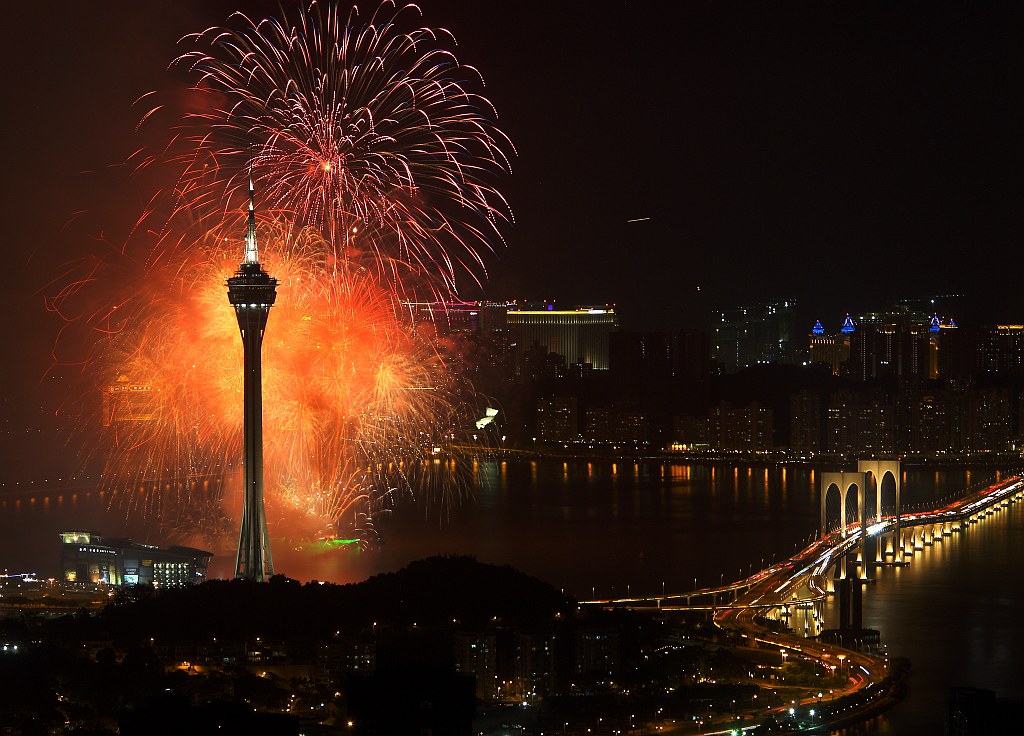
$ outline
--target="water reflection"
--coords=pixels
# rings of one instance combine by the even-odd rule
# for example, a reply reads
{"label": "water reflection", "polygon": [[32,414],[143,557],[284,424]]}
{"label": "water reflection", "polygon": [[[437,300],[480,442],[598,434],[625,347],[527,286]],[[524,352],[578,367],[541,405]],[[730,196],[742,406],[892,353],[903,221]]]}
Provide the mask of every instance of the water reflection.
{"label": "water reflection", "polygon": [[[865,724],[835,732],[844,736],[879,733],[903,736],[944,732],[944,705],[949,687],[965,685],[994,690],[1001,697],[1024,697],[1024,678],[1020,677],[1019,663],[1024,655],[1024,642],[1019,634],[1019,623],[1024,607],[1019,597],[1024,575],[1016,559],[1024,552],[1024,504],[1019,503],[998,511],[959,535],[940,538],[916,552],[909,567],[881,567],[871,573],[872,582],[864,590],[864,626],[878,629],[890,655],[910,657],[913,666],[907,698],[887,713]],[[835,601],[830,599],[824,614],[829,621],[836,622]]]}
{"label": "water reflection", "polygon": [[[422,507],[401,507],[377,525],[386,542],[375,553],[311,554],[280,545],[273,551],[279,571],[297,578],[349,582],[401,567],[413,560],[437,553],[470,554],[487,563],[510,564],[576,595],[642,594],[693,590],[695,577],[704,585],[786,556],[819,526],[818,470],[804,466],[744,466],[536,459],[474,462],[474,500],[454,509],[447,520],[425,515]],[[1014,626],[1024,611],[1019,597],[1024,573],[1014,562],[1024,551],[1024,505],[1015,505],[972,527],[967,534],[923,547],[908,568],[881,568],[864,592],[864,624],[879,629],[891,653],[908,655],[915,663],[910,696],[888,716],[852,733],[928,733],[916,728],[920,718],[933,725],[948,685],[967,684],[991,688],[1004,695],[1024,694],[1015,661],[1024,661],[1024,641]],[[110,509],[108,494],[83,487],[0,496],[0,518],[7,519],[0,540],[0,567],[56,574],[58,532],[63,528],[82,527],[157,544],[188,542],[159,527],[161,520]],[[903,471],[903,506],[928,503],[991,476],[990,470],[937,470],[930,468]],[[833,600],[795,615],[793,627],[800,631],[837,624]],[[229,574],[232,540],[227,540],[213,567]],[[147,488],[146,498],[160,496],[160,489]]]}

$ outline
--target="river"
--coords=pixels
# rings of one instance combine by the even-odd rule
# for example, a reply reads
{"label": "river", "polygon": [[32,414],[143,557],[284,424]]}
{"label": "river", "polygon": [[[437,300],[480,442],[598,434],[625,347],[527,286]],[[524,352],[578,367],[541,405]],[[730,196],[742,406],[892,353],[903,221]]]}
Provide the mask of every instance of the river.
{"label": "river", "polygon": [[[549,460],[480,461],[474,468],[474,495],[441,519],[436,511],[406,504],[377,523],[386,542],[374,551],[316,554],[276,544],[274,554],[277,571],[302,580],[357,581],[432,554],[469,554],[484,562],[511,565],[580,597],[681,592],[736,579],[801,547],[819,526],[818,470],[801,465],[740,466],[658,462]],[[1023,696],[1024,638],[1016,626],[1024,614],[1024,568],[1017,561],[1024,556],[1024,505],[1016,505],[917,555],[908,568],[884,568],[872,574],[876,583],[865,587],[864,625],[879,629],[891,655],[910,657],[914,670],[907,699],[875,722],[845,733],[941,734],[946,689],[954,685],[992,688],[1001,696]],[[108,497],[84,488],[0,496],[0,566],[14,572],[33,570],[45,575],[57,574],[58,532],[65,528],[87,528],[155,543],[196,543],[159,530],[155,520],[110,506]],[[934,469],[910,467],[903,477],[903,506],[934,502],[993,475],[985,468]],[[213,575],[229,575],[234,541],[228,534],[214,550]],[[837,625],[831,605],[826,607],[826,626]]]}

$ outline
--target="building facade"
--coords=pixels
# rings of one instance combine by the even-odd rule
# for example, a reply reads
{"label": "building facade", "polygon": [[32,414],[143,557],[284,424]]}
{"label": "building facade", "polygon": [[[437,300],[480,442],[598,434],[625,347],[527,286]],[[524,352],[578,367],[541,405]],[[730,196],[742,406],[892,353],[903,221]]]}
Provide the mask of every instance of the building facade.
{"label": "building facade", "polygon": [[795,302],[786,300],[755,305],[751,307],[739,307],[717,313],[711,347],[712,357],[724,373],[733,373],[755,365],[777,363],[791,363],[795,361],[794,343],[795,331]]}
{"label": "building facade", "polygon": [[536,344],[549,351],[564,356],[567,364],[589,366],[594,370],[607,370],[609,366],[609,335],[618,328],[618,318],[613,308],[607,306],[593,307],[578,307],[572,310],[556,310],[552,304],[543,309],[510,309],[505,316],[507,328],[514,347],[517,369],[521,364],[521,357]]}
{"label": "building facade", "polygon": [[123,538],[106,538],[94,531],[73,531],[61,531],[61,579],[67,583],[123,585],[146,584],[161,587],[180,587],[200,583],[207,579],[209,562],[214,553],[187,547],[177,546],[162,548]]}

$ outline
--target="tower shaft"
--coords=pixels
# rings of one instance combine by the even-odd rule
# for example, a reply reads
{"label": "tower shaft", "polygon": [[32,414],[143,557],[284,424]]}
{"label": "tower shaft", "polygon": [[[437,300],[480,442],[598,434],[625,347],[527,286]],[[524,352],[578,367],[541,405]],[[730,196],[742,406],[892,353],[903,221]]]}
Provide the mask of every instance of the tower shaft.
{"label": "tower shaft", "polygon": [[263,581],[274,574],[272,558],[267,529],[264,500],[263,457],[262,365],[261,356],[262,338],[270,311],[258,308],[241,309],[237,315],[243,342],[244,449],[244,495],[241,525],[236,563],[235,576],[259,581]]}
{"label": "tower shaft", "polygon": [[261,347],[270,309],[276,298],[276,281],[266,273],[258,262],[243,262],[234,276],[228,280],[228,297],[235,310],[243,345],[244,453],[244,487],[242,516],[235,570],[235,577],[264,582],[274,574],[264,503],[263,456],[262,370]]}

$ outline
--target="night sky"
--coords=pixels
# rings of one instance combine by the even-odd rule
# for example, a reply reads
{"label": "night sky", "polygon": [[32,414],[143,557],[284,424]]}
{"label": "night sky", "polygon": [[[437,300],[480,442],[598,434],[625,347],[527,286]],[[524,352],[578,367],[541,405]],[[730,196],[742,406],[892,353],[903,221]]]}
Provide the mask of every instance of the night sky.
{"label": "night sky", "polygon": [[[518,154],[503,185],[517,220],[490,266],[487,297],[557,298],[562,304],[616,302],[626,327],[705,326],[710,308],[784,297],[796,298],[809,317],[835,321],[841,314],[904,297],[960,292],[979,321],[1024,320],[1020,288],[1019,211],[1010,174],[1020,166],[1020,77],[1011,69],[1010,36],[1013,19],[1009,3],[803,2],[556,3],[423,1],[424,25],[448,27],[459,41],[459,60],[478,67]],[[6,272],[2,301],[9,335],[0,368],[8,426],[24,396],[45,395],[50,349],[60,322],[43,308],[43,297],[70,258],[126,233],[152,192],[153,181],[129,178],[115,166],[148,140],[135,133],[135,98],[151,90],[183,89],[185,78],[167,68],[181,36],[221,22],[239,6],[254,16],[273,11],[277,3],[177,0],[170,2],[17,3],[5,8],[5,154],[4,201]]]}

